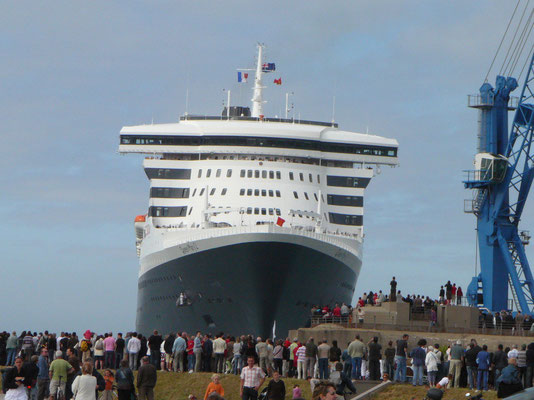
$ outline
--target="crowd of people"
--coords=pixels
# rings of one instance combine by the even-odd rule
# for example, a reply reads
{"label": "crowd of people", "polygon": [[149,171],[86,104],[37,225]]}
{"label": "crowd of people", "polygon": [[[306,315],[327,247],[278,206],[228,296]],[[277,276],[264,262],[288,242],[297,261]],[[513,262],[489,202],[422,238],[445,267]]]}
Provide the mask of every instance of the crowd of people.
{"label": "crowd of people", "polygon": [[[0,332],[0,365],[14,366],[3,373],[3,387],[9,395],[6,399],[25,400],[29,386],[31,396],[38,400],[51,399],[59,392],[68,400],[76,396],[76,400],[94,400],[100,391],[104,400],[111,400],[111,392],[117,388],[119,400],[130,400],[131,394],[137,388],[139,399],[153,399],[153,390],[157,381],[157,370],[187,373],[214,372],[210,386],[206,389],[205,400],[213,393],[224,397],[224,391],[220,382],[220,373],[241,375],[241,392],[243,400],[256,400],[259,390],[267,376],[271,377],[268,400],[284,399],[286,389],[282,378],[289,377],[308,380],[313,389],[319,382],[331,382],[337,393],[355,392],[354,380],[390,380],[445,389],[452,387],[465,386],[481,390],[496,389],[501,393],[511,393],[519,388],[532,386],[534,371],[534,343],[505,348],[501,345],[494,349],[478,345],[474,338],[466,347],[459,341],[452,345],[429,344],[421,338],[413,348],[409,348],[409,335],[405,335],[394,343],[382,344],[377,336],[364,343],[359,336],[345,346],[340,346],[337,341],[320,340],[317,344],[312,337],[304,342],[295,339],[275,340],[246,336],[234,337],[220,333],[214,336],[200,332],[190,335],[185,332],[170,333],[164,336],[155,331],[148,338],[134,332],[114,335],[110,332],[99,336],[88,330],[80,338],[74,333],[51,334],[47,332],[36,334],[28,331],[21,334]],[[294,398],[299,398],[299,387],[294,388]],[[133,373],[138,370],[136,382]]]}

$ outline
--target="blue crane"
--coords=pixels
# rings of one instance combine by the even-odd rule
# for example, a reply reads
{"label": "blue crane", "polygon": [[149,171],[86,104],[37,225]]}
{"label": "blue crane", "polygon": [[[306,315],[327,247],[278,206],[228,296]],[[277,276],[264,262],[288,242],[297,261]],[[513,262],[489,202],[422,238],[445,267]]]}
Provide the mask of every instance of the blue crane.
{"label": "blue crane", "polygon": [[[494,312],[513,309],[511,301],[516,309],[524,313],[532,314],[534,310],[534,280],[524,249],[530,238],[528,231],[519,231],[519,224],[534,176],[534,149],[533,145],[534,121],[534,56],[529,61],[527,75],[519,99],[509,96],[518,86],[517,80],[511,77],[497,76],[495,87],[486,82],[481,86],[479,95],[469,96],[468,106],[479,110],[478,148],[474,163],[476,169],[467,172],[467,178],[464,182],[465,187],[473,190],[473,199],[465,202],[465,212],[471,212],[477,217],[477,234],[480,257],[480,274],[472,279],[466,293],[468,301],[472,306],[483,306]],[[515,109],[515,114],[510,131],[508,131],[508,112]]]}

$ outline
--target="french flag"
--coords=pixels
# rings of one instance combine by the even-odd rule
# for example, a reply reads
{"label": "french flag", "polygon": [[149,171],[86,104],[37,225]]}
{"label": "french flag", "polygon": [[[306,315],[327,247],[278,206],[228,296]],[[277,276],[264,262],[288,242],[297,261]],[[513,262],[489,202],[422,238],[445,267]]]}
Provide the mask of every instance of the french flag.
{"label": "french flag", "polygon": [[238,72],[237,71],[238,81],[238,82],[242,82],[246,83],[248,78],[248,73]]}

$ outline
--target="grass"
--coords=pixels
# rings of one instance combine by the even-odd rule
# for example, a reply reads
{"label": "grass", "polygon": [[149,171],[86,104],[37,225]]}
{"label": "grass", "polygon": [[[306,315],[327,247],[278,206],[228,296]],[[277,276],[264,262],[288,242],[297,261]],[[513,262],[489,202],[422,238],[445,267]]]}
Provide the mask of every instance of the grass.
{"label": "grass", "polygon": [[[395,385],[390,385],[383,391],[373,396],[373,400],[409,400],[413,399],[420,400],[424,399],[428,388],[423,386],[421,387],[415,387],[411,385],[405,385],[393,384]],[[457,400],[466,399],[465,395],[468,393],[474,394],[476,391],[460,388],[453,388],[445,391],[443,400]],[[484,400],[497,400],[497,395],[496,391],[490,391],[482,393]]]}

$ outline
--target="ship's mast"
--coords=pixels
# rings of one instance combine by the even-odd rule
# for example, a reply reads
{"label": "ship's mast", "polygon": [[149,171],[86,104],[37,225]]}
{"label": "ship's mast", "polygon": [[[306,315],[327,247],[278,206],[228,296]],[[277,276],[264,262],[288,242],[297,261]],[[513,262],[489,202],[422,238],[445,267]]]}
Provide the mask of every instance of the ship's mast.
{"label": "ship's mast", "polygon": [[263,115],[263,103],[262,92],[264,87],[262,84],[263,67],[262,52],[264,46],[262,44],[258,44],[258,53],[256,70],[255,79],[255,83],[253,91],[252,106],[252,117],[258,118]]}

